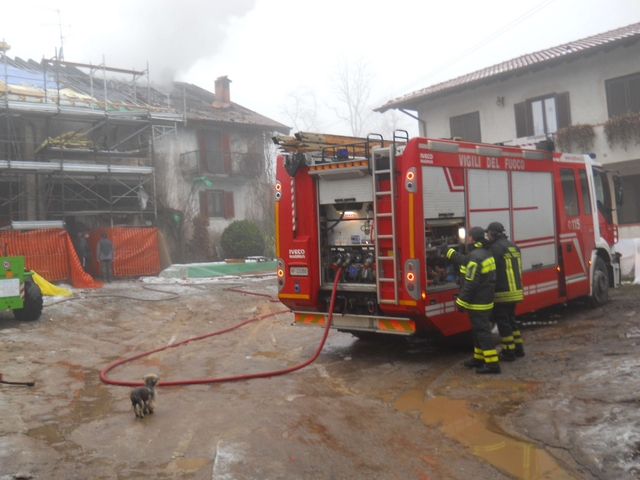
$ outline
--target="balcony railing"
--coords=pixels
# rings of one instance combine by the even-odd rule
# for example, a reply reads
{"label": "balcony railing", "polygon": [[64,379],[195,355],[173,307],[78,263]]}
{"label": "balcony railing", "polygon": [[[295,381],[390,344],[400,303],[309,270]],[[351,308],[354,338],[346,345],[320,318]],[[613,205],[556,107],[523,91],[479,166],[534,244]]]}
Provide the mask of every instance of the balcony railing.
{"label": "balcony railing", "polygon": [[188,176],[201,174],[205,173],[256,176],[260,175],[264,170],[264,156],[259,153],[235,152],[211,151],[196,150],[180,154],[180,164],[183,176]]}
{"label": "balcony railing", "polygon": [[[597,124],[593,126],[594,134],[593,142],[591,148],[585,152],[579,150],[578,146],[574,142],[564,153],[573,153],[577,154],[592,153],[596,153],[596,160],[606,166],[608,164],[615,164],[619,165],[624,162],[640,159],[640,145],[633,140],[624,145],[617,143],[610,146],[607,142],[603,124]],[[504,142],[505,145],[523,146],[533,148],[537,143],[546,139],[546,135],[535,136],[518,138],[511,141]]]}

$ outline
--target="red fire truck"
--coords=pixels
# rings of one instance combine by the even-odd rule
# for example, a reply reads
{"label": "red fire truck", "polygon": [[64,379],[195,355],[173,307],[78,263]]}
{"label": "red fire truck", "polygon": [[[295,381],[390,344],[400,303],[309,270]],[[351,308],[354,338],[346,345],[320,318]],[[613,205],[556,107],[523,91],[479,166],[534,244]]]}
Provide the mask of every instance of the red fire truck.
{"label": "red fire truck", "polygon": [[619,254],[614,251],[617,240],[616,206],[623,202],[619,177],[605,170],[589,156],[440,139],[408,138],[407,132],[397,132],[389,142],[374,134],[365,139],[298,132],[295,137],[273,137],[280,148],[276,176],[276,247],[279,299],[294,311],[296,324],[325,325],[335,276],[339,273],[332,327],[362,337],[376,332],[406,335],[432,330],[451,335],[470,330],[468,316],[456,310],[455,302],[458,292],[457,273],[453,265],[439,254],[439,247],[445,244],[465,253],[467,232],[473,225],[485,228],[492,220],[502,222],[510,239],[521,248],[525,300],[517,306],[518,315],[581,297],[598,307],[607,301],[609,289],[620,284]]}

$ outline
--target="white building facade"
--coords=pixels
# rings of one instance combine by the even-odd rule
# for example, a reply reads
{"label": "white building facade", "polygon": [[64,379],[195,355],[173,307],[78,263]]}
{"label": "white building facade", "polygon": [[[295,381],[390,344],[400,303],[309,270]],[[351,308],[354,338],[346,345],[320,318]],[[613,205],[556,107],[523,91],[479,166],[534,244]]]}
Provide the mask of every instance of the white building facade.
{"label": "white building facade", "polygon": [[[435,138],[462,138],[468,141],[525,145],[532,145],[548,138],[556,140],[557,150],[561,134],[580,124],[590,125],[594,135],[586,147],[571,143],[563,149],[577,153],[593,153],[606,168],[621,172],[625,192],[625,204],[617,211],[621,238],[640,237],[640,123],[637,117],[640,113],[640,27],[639,23],[518,58],[432,86],[391,101],[376,110],[381,111],[395,109],[416,111],[420,125],[420,135]],[[629,141],[608,143],[605,133],[608,120],[621,117],[628,120],[633,132]]]}

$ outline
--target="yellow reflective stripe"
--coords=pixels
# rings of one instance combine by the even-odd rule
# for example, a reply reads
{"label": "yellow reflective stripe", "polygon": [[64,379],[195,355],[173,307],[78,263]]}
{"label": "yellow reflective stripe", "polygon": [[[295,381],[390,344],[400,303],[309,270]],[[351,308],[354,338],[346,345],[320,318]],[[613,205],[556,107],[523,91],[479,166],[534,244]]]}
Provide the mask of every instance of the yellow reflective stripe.
{"label": "yellow reflective stripe", "polygon": [[473,281],[477,268],[477,263],[473,262],[469,262],[466,267],[465,276],[466,280]]}
{"label": "yellow reflective stripe", "polygon": [[514,338],[513,336],[510,336],[506,337],[501,337],[501,341],[504,342],[511,342],[515,339]]}
{"label": "yellow reflective stripe", "polygon": [[493,309],[494,303],[486,304],[471,304],[462,300],[459,298],[455,300],[457,304],[466,309],[471,310],[484,311]]}
{"label": "yellow reflective stripe", "polygon": [[316,324],[325,325],[325,316],[322,314],[309,314],[295,313],[295,322],[300,323],[305,323],[310,324],[308,323]]}
{"label": "yellow reflective stripe", "polygon": [[521,336],[521,332],[519,330],[515,330],[512,332],[514,337],[519,337]]}
{"label": "yellow reflective stripe", "polygon": [[521,257],[519,257],[517,258],[518,264],[520,275],[522,274],[522,262]]}
{"label": "yellow reflective stripe", "polygon": [[482,352],[480,353],[474,353],[474,359],[479,360],[484,360],[484,356]]}
{"label": "yellow reflective stripe", "polygon": [[310,299],[310,296],[307,294],[285,294],[279,293],[278,296],[279,298],[296,299]]}
{"label": "yellow reflective stripe", "polygon": [[460,273],[464,275],[466,275],[466,266],[462,265],[461,267],[460,265]]}
{"label": "yellow reflective stripe", "polygon": [[482,349],[475,347],[474,348],[474,353],[481,353],[481,354],[483,353]]}
{"label": "yellow reflective stripe", "polygon": [[500,303],[511,302],[515,302],[522,301],[524,297],[522,290],[518,290],[514,292],[495,292],[494,297],[495,295],[495,301]]}
{"label": "yellow reflective stripe", "polygon": [[491,258],[484,260],[481,264],[481,273],[485,274],[491,271],[496,270],[495,261],[495,260],[492,256]]}
{"label": "yellow reflective stripe", "polygon": [[491,363],[498,362],[499,360],[497,350],[493,349],[494,350],[487,350],[483,352],[484,354],[484,359],[486,363]]}
{"label": "yellow reflective stripe", "polygon": [[398,301],[399,305],[410,306],[416,306],[417,304],[417,302],[413,300],[400,300]]}
{"label": "yellow reflective stripe", "polygon": [[405,331],[414,332],[416,328],[415,327],[415,322],[410,320],[404,321],[393,320],[383,319],[379,319],[378,324],[379,329],[387,331],[389,330],[394,331]]}
{"label": "yellow reflective stripe", "polygon": [[450,259],[451,256],[455,253],[456,253],[456,250],[452,248],[451,248],[447,251],[446,256],[446,258]]}
{"label": "yellow reflective stripe", "polygon": [[512,262],[511,258],[506,258],[506,270],[507,278],[509,286],[509,290],[512,292],[516,290],[517,290],[517,285],[516,285]]}
{"label": "yellow reflective stripe", "polygon": [[517,344],[522,344],[523,342],[522,338],[520,337],[518,337],[514,339],[514,343]]}

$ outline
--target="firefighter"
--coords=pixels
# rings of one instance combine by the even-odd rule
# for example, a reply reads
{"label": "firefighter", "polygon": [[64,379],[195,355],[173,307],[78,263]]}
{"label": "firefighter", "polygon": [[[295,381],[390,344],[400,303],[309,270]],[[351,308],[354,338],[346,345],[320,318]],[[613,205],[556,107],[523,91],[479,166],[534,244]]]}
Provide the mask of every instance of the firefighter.
{"label": "firefighter", "polygon": [[491,330],[491,313],[494,306],[494,290],[496,281],[495,262],[489,248],[489,242],[484,236],[484,230],[480,227],[474,227],[469,230],[468,237],[468,242],[470,246],[470,252],[466,257],[450,247],[445,256],[455,264],[460,265],[461,277],[460,291],[456,303],[459,311],[468,311],[474,338],[474,357],[464,362],[464,366],[468,368],[476,368],[476,374],[499,374],[500,370],[498,353],[495,347]]}
{"label": "firefighter", "polygon": [[494,298],[493,316],[498,328],[502,344],[502,349],[499,355],[500,360],[511,362],[515,361],[517,357],[525,357],[519,323],[516,318],[515,313],[516,303],[523,301],[523,296],[521,258],[521,253],[519,248],[506,237],[503,225],[498,222],[491,222],[485,231],[490,242],[490,249],[494,257],[496,266],[496,284]]}

